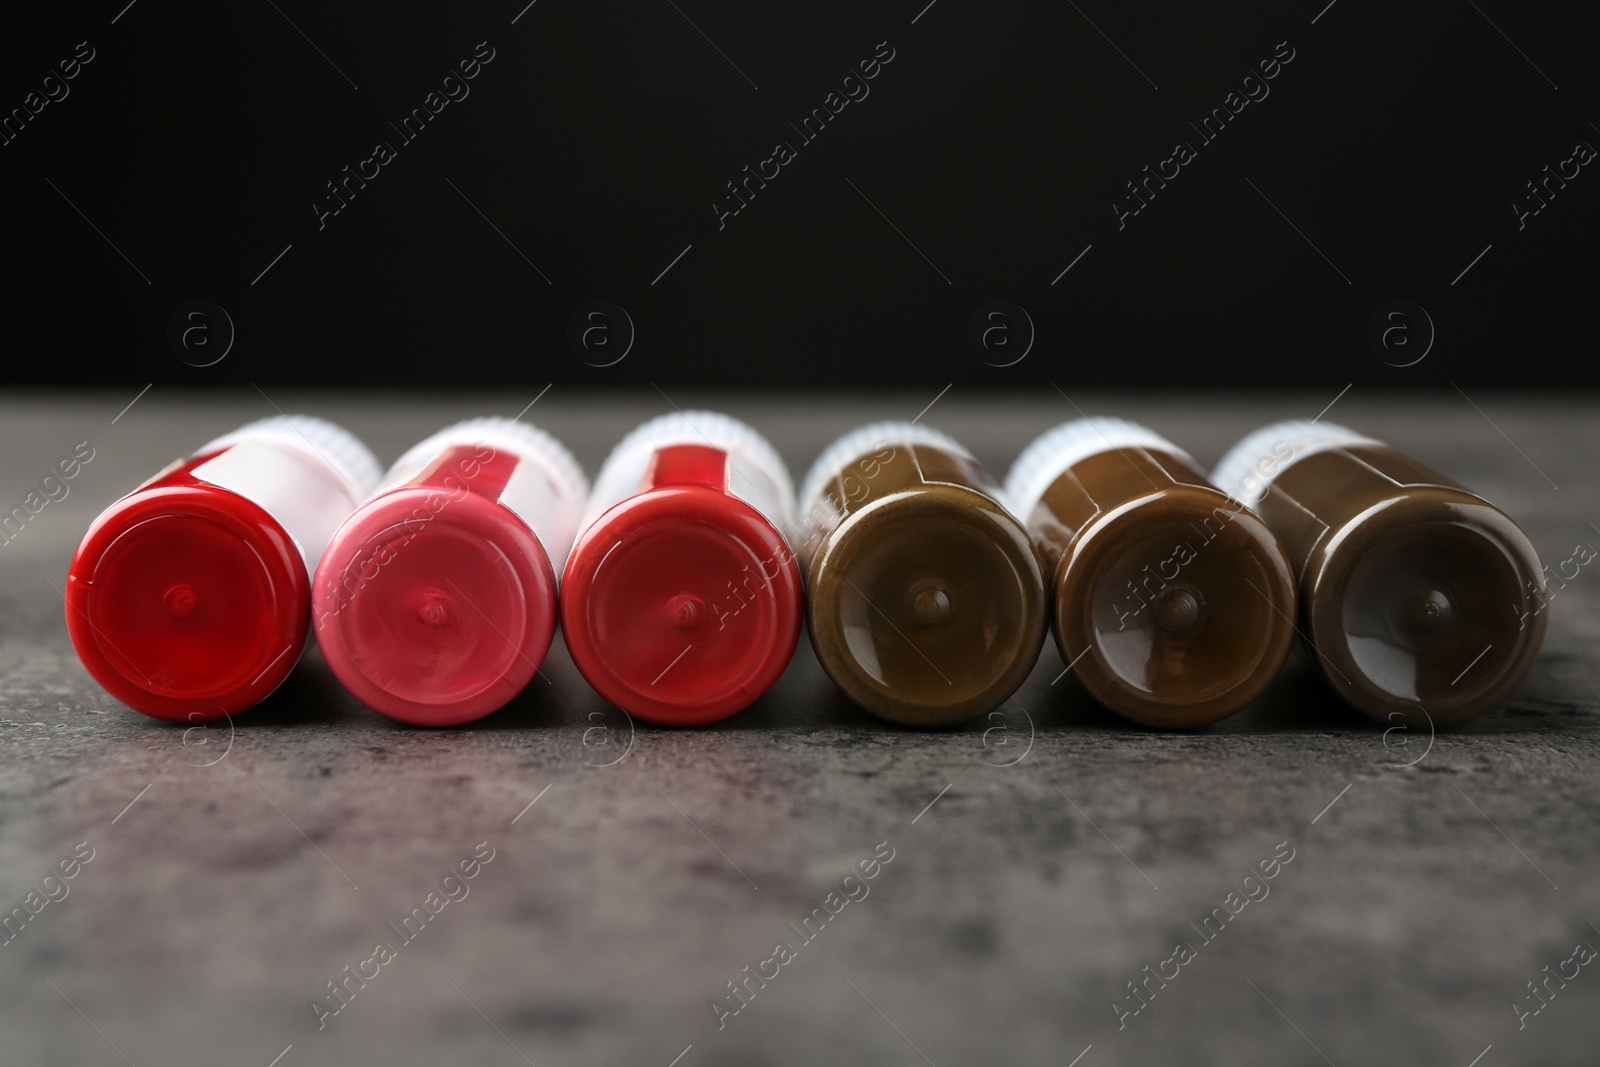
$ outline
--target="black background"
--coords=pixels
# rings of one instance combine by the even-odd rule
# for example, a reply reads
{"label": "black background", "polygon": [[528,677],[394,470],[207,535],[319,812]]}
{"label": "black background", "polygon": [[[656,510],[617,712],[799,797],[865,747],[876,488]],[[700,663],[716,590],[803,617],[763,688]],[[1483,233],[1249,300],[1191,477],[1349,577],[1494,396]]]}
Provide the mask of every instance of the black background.
{"label": "black background", "polygon": [[[1019,385],[1483,385],[1557,388],[1597,385],[1589,323],[1600,178],[1591,164],[1520,231],[1511,202],[1580,140],[1600,147],[1592,56],[1599,36],[1594,6],[1350,0],[1212,5],[935,1],[751,5],[712,0],[631,3],[315,4],[262,0],[225,5],[118,0],[7,13],[0,58],[0,107],[9,112],[85,39],[97,56],[0,154],[9,345],[0,375],[12,384],[266,384],[447,387],[503,384],[772,386]],[[496,52],[469,88],[320,231],[312,204],[347,163],[352,166],[483,40]],[[1178,177],[1120,231],[1111,205],[1146,164],[1155,165],[1285,40],[1296,57]],[[165,339],[174,309],[197,298],[225,307],[238,332],[227,358],[205,369],[185,365]],[[994,298],[1025,306],[1038,332],[1028,357],[1006,368],[987,365],[966,343],[969,316]],[[1399,298],[1424,307],[1438,331],[1428,358],[1405,369],[1386,365],[1365,340],[1374,309]],[[626,307],[638,334],[625,360],[603,368],[582,361],[565,339],[574,309],[598,298]],[[896,56],[812,144],[801,145],[791,129],[884,41]],[[712,203],[782,139],[799,157],[720,231]]]}

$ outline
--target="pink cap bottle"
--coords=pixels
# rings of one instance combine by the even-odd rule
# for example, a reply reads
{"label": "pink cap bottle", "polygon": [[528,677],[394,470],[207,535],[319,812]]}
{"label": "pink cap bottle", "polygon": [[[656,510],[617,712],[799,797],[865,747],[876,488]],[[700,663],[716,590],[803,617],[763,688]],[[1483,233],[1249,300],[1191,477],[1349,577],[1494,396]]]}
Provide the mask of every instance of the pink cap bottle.
{"label": "pink cap bottle", "polygon": [[382,487],[340,527],[325,552],[313,583],[312,608],[318,642],[334,675],[364,704],[391,718],[414,725],[449,726],[476,720],[502,707],[531,680],[550,645],[556,625],[558,578],[575,536],[589,486],[573,455],[549,434],[514,419],[480,418],[454,424],[413,447],[391,467]]}

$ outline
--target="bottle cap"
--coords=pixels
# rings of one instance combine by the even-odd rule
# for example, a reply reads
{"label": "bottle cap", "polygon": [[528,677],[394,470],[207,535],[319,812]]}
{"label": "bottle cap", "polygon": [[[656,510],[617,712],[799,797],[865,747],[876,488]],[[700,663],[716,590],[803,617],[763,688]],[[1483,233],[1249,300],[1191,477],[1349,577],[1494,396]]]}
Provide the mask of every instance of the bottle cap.
{"label": "bottle cap", "polygon": [[307,636],[309,583],[303,558],[292,539],[264,509],[244,497],[212,486],[191,483],[154,488],[128,496],[105,511],[90,528],[74,556],[66,584],[66,618],[74,646],[88,671],[113,697],[146,714],[175,722],[204,722],[243,710],[270,695],[294,667]]}
{"label": "bottle cap", "polygon": [[1045,588],[1039,563],[1026,531],[996,500],[971,488],[945,483],[931,483],[880,497],[852,512],[824,539],[810,562],[809,613],[811,638],[826,672],[853,700],[888,720],[919,726],[954,725],[998,706],[1012,695],[1037,662],[1045,630]]}
{"label": "bottle cap", "polygon": [[556,618],[556,575],[536,535],[516,514],[483,495],[464,490],[454,497],[431,485],[409,485],[383,493],[357,511],[340,530],[318,570],[312,593],[312,606],[321,652],[338,678],[364,704],[396,720],[422,726],[450,726],[474,720],[502,707],[531,681],[552,640]]}
{"label": "bottle cap", "polygon": [[601,696],[645,720],[667,725],[696,725],[716,721],[747,707],[776,681],[791,658],[800,631],[803,587],[788,541],[760,512],[742,501],[705,485],[666,482],[620,502],[581,535],[568,562],[562,600],[562,632],[575,664]]}
{"label": "bottle cap", "polygon": [[1455,488],[1414,486],[1386,506],[1372,509],[1339,531],[1338,551],[1325,554],[1321,568],[1304,576],[1309,640],[1333,688],[1380,721],[1395,712],[1421,723],[1421,712],[1435,725],[1451,725],[1472,719],[1502,702],[1526,676],[1542,643],[1547,618],[1537,554],[1523,532],[1502,511]]}
{"label": "bottle cap", "polygon": [[1292,646],[1296,599],[1294,579],[1277,538],[1254,513],[1210,487],[1182,485],[1140,497],[1101,515],[1076,534],[1073,551],[1065,555],[1056,582],[1055,627],[1061,654],[1090,694],[1129,719],[1159,727],[1196,727],[1232,715],[1258,696],[1274,678]]}

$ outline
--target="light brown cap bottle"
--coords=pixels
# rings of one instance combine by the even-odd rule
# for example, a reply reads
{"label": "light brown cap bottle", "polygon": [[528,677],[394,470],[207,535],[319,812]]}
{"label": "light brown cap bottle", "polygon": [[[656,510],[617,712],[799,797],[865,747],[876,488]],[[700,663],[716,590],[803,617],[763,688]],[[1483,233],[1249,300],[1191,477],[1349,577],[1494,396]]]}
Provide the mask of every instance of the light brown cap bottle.
{"label": "light brown cap bottle", "polygon": [[1302,629],[1312,655],[1330,685],[1348,701],[1378,720],[1448,725],[1476,718],[1502,702],[1529,672],[1542,643],[1546,623],[1541,565],[1532,544],[1514,522],[1488,501],[1388,445],[1332,424],[1294,421],[1270,425],[1243,438],[1219,463],[1213,476],[1252,506],[1281,538],[1294,564],[1301,592]]}
{"label": "light brown cap bottle", "polygon": [[1041,435],[1019,456],[1007,478],[1007,497],[1024,520],[1053,579],[1055,636],[1063,659],[1093,698],[1131,720],[1162,728],[1199,727],[1234,714],[1260,695],[1278,673],[1292,645],[1295,593],[1292,573],[1281,544],[1261,520],[1209,483],[1186,452],[1144,427],[1120,419],[1092,418],[1065,423]]}
{"label": "light brown cap bottle", "polygon": [[995,709],[1014,693],[1035,666],[1043,642],[1047,598],[1042,572],[1026,531],[1002,503],[999,488],[967,450],[943,433],[913,423],[877,423],[842,436],[819,456],[802,486],[800,552],[808,582],[807,615],[813,647],[825,671],[852,700],[880,717],[902,724],[929,727],[953,725]]}

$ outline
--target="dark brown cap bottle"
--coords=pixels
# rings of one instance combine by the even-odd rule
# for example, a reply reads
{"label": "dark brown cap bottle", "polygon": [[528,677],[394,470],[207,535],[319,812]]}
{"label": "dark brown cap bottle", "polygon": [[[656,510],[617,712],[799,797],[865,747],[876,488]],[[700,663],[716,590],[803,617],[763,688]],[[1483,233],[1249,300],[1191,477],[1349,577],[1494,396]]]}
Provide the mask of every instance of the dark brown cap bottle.
{"label": "dark brown cap bottle", "polygon": [[1011,696],[1036,665],[1043,640],[1047,598],[1041,568],[1026,531],[1004,506],[1000,489],[967,450],[948,436],[918,424],[889,422],[867,425],[838,439],[818,457],[801,487],[801,554],[808,581],[807,614],[813,647],[828,676],[857,704],[892,722],[925,727],[953,725],[994,709]]}
{"label": "dark brown cap bottle", "polygon": [[1212,477],[1257,511],[1282,539],[1296,570],[1301,595],[1303,634],[1323,675],[1344,698],[1374,718],[1452,724],[1480,716],[1504,700],[1527,674],[1542,644],[1545,622],[1541,564],[1528,538],[1503,512],[1453,481],[1387,445],[1335,425],[1292,420],[1265,427],[1240,440],[1218,465]]}
{"label": "dark brown cap bottle", "polygon": [[1210,484],[1187,453],[1148,429],[1120,419],[1092,418],[1065,423],[1041,435],[1017,458],[1006,480],[1007,498],[1026,524],[1053,579],[1055,637],[1063,658],[1093,698],[1129,719],[1152,726],[1175,728],[1204,726],[1237,712],[1261,694],[1280,669],[1292,645],[1296,593],[1288,560],[1277,538],[1258,517]]}

